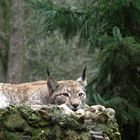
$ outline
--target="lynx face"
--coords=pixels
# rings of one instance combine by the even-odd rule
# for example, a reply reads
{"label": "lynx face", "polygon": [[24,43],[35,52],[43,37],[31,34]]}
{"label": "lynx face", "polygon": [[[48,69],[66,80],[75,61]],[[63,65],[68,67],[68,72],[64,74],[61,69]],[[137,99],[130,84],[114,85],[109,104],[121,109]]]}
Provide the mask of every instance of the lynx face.
{"label": "lynx face", "polygon": [[51,104],[55,104],[59,105],[61,104],[65,104],[71,109],[75,111],[79,109],[84,107],[84,103],[86,99],[86,93],[84,91],[83,87],[76,81],[71,80],[67,80],[67,81],[58,82],[58,86],[54,92],[52,94],[50,98],[50,102]]}
{"label": "lynx face", "polygon": [[85,76],[83,77],[82,77],[76,80],[77,81],[71,80],[60,81],[56,82],[55,80],[48,80],[48,86],[50,90],[50,100],[49,100],[51,104],[56,104],[58,105],[65,104],[71,109],[75,111],[81,108],[84,108],[85,103],[86,99],[86,94],[84,90],[85,87],[87,83],[86,80]]}

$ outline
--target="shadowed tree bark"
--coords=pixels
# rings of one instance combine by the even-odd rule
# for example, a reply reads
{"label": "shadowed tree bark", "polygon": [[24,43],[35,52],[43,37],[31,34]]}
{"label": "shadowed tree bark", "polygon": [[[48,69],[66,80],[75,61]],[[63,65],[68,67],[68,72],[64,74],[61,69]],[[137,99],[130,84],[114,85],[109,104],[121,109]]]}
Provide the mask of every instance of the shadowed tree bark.
{"label": "shadowed tree bark", "polygon": [[24,36],[22,27],[23,19],[23,1],[21,0],[12,0],[11,3],[11,23],[12,29],[11,27],[10,44],[9,54],[8,63],[7,78],[7,82],[15,83],[19,83],[21,82],[23,77],[24,59]]}
{"label": "shadowed tree bark", "polygon": [[7,0],[1,0],[0,3],[0,82],[4,82],[6,81],[7,71],[8,52],[9,48],[9,39],[10,23],[10,15],[11,1]]}

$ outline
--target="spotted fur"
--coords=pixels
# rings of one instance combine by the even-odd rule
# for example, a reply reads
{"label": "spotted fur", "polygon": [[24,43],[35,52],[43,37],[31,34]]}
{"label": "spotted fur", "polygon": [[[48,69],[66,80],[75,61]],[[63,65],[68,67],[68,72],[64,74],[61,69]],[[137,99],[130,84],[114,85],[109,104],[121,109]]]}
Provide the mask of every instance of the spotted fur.
{"label": "spotted fur", "polygon": [[86,94],[84,90],[84,88],[86,85],[86,77],[83,81],[82,77],[76,80],[77,81],[71,80],[57,81],[50,79],[47,81],[39,81],[27,83],[19,84],[14,84],[0,83],[0,108],[9,107],[7,106],[14,105],[22,105],[20,104],[29,105],[38,105],[55,104],[59,105],[62,104],[66,104],[70,109],[75,110],[79,109],[84,107],[84,105],[86,98]]}

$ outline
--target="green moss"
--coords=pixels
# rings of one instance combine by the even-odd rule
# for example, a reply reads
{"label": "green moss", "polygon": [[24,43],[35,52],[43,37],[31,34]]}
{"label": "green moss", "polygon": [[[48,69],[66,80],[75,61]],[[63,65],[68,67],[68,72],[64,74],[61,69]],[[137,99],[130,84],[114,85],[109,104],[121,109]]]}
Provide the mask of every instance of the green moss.
{"label": "green moss", "polygon": [[6,136],[4,131],[0,131],[0,140],[5,140],[5,138]]}
{"label": "green moss", "polygon": [[9,115],[8,113],[8,115],[4,122],[4,126],[7,127],[5,128],[11,131],[24,131],[25,129],[25,128],[29,127],[27,123],[21,116],[18,112],[17,114],[11,114]]}
{"label": "green moss", "polygon": [[71,130],[68,130],[65,135],[65,140],[89,140],[89,137],[88,133],[84,132],[80,132]]}
{"label": "green moss", "polygon": [[22,134],[23,133],[15,133],[7,132],[6,136],[6,140],[31,140],[31,136]]}
{"label": "green moss", "polygon": [[115,122],[109,122],[111,123],[103,124],[98,124],[98,127],[106,133],[111,139],[116,140],[120,140],[121,138],[121,136],[118,129],[118,124]]}

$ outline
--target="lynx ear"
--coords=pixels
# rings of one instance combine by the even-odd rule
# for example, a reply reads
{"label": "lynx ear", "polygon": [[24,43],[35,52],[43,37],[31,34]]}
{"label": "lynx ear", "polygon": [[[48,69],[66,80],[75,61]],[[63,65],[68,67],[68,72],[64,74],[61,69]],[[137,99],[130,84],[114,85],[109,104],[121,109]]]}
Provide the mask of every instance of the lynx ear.
{"label": "lynx ear", "polygon": [[86,87],[87,83],[86,72],[86,66],[83,71],[82,76],[76,80],[79,84],[80,82],[80,84],[82,87]]}
{"label": "lynx ear", "polygon": [[51,79],[50,78],[47,82],[48,87],[51,94],[59,87],[59,85],[56,80]]}

